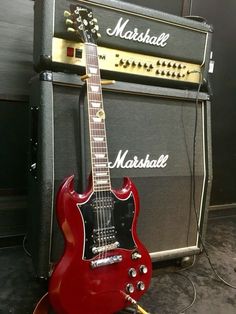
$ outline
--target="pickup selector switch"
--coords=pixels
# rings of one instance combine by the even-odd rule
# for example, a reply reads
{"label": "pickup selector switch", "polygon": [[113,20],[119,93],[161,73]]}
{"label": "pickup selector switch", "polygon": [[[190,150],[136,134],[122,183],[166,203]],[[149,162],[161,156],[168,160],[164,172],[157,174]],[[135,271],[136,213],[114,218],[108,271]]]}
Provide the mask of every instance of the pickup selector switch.
{"label": "pickup selector switch", "polygon": [[134,292],[134,286],[130,283],[129,282],[126,286],[126,292],[131,294],[132,293]]}
{"label": "pickup selector switch", "polygon": [[130,277],[135,278],[137,276],[137,272],[134,268],[130,268],[128,272]]}

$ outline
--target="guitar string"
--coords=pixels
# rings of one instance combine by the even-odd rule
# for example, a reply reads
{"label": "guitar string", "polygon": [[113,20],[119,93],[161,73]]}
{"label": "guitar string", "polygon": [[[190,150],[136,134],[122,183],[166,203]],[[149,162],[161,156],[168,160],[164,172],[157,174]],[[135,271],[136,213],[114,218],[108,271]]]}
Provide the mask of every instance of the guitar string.
{"label": "guitar string", "polygon": [[[102,191],[102,199],[103,205],[102,205],[104,209],[103,212],[103,229],[104,231],[105,245],[104,255],[106,258],[107,254],[108,246],[107,246],[109,241],[107,236],[109,232],[106,233],[109,227],[110,210],[109,197],[110,192],[106,188],[105,191]],[[106,166],[105,167],[107,180],[108,180],[107,186],[109,185],[110,188],[110,176],[108,164],[108,152],[106,135],[105,118],[104,116],[103,125],[102,123],[103,130],[104,142],[101,142],[101,147],[106,149],[105,150],[106,154],[105,162]],[[97,65],[99,73],[99,84],[101,99],[101,107],[104,111],[104,107],[102,93],[102,87],[101,83],[100,72],[98,62],[98,57],[97,46],[95,46],[96,54],[95,52],[96,56]]]}
{"label": "guitar string", "polygon": [[[99,201],[98,203],[99,196],[99,192],[96,191],[96,179],[95,179],[93,166],[94,164],[94,159],[96,156],[95,150],[93,146],[93,135],[94,131],[93,124],[93,118],[94,118],[92,110],[91,111],[92,105],[91,107],[92,100],[90,94],[91,87],[90,83],[91,79],[87,79],[87,88],[88,106],[89,126],[91,151],[91,155],[92,173],[92,177],[93,189],[95,193],[95,210],[97,222],[97,234],[92,234],[96,237],[95,245],[101,246],[100,232],[100,228],[99,205]],[[87,44],[85,44],[86,58],[86,73],[90,74],[89,67],[90,62],[89,53],[90,53],[89,48],[90,46]],[[99,252],[98,256],[101,257]],[[93,99],[93,95],[92,93],[92,97]]]}
{"label": "guitar string", "polygon": [[[101,242],[100,246],[106,250],[102,250],[101,255],[103,259],[106,255],[107,241],[105,234],[105,224],[107,217],[106,218],[105,200],[105,196],[102,188],[100,188],[98,184],[100,176],[98,174],[102,174],[101,163],[97,162],[95,158],[95,163],[93,159],[93,166],[95,171],[93,172],[94,176],[95,184],[98,196],[96,200],[97,202],[97,207],[99,223],[98,233],[99,235],[99,242]],[[89,82],[98,84],[98,92],[92,90],[93,99],[101,104],[100,109],[103,109],[102,100],[101,82],[99,73],[98,62],[98,58],[96,46],[89,45],[89,53],[88,58],[90,66],[96,66],[97,72],[97,76],[93,75]],[[101,134],[104,129],[102,120],[98,122],[94,132],[93,128],[93,140],[92,138],[93,151],[99,154],[104,154],[103,147],[104,149],[103,143],[98,141],[96,144],[94,139],[102,136],[105,134]],[[93,111],[93,117],[96,118],[96,107]],[[103,160],[108,158],[104,156]],[[97,164],[101,167],[96,167]],[[98,180],[96,177],[97,174]],[[94,81],[95,78],[95,83]]]}

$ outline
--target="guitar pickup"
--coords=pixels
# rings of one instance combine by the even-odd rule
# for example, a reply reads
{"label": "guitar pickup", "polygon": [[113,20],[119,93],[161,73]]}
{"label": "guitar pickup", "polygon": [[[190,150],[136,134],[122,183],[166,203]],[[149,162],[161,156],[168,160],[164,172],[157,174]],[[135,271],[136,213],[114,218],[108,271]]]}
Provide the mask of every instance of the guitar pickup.
{"label": "guitar pickup", "polygon": [[96,260],[91,262],[91,266],[93,269],[96,268],[109,265],[121,262],[122,260],[122,255],[114,255],[116,256],[112,256],[105,258]]}
{"label": "guitar pickup", "polygon": [[117,240],[115,243],[110,244],[98,247],[93,247],[92,250],[93,254],[103,253],[101,252],[103,252],[112,250],[118,248],[120,244],[119,243]]}

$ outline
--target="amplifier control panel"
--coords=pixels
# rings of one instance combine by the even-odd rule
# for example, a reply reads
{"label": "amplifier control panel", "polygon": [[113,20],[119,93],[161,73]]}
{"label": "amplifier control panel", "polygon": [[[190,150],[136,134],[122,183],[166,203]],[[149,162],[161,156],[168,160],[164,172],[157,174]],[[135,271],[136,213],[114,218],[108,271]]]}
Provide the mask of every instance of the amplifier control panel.
{"label": "amplifier control panel", "polygon": [[[146,55],[109,48],[103,47],[98,47],[99,63],[100,69],[102,70],[120,73],[130,75],[134,75],[153,78],[178,81],[195,84],[201,83],[202,77],[201,73],[203,65],[184,62],[176,60],[168,59],[162,57]],[[52,61],[61,64],[67,64],[75,67],[76,68],[85,66],[85,61],[84,44],[53,37],[52,57]]]}

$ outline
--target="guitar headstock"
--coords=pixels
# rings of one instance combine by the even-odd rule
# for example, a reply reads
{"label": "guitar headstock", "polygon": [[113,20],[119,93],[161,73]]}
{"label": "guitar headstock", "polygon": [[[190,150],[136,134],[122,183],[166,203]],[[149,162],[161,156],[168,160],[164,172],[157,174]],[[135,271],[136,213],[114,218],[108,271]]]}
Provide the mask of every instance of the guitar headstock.
{"label": "guitar headstock", "polygon": [[92,10],[85,6],[71,4],[70,7],[70,11],[66,11],[64,12],[64,16],[66,19],[65,24],[66,22],[67,30],[68,32],[72,32],[76,34],[80,39],[82,42],[87,43],[94,43],[96,44],[98,36],[99,37],[101,37],[100,33],[98,33],[99,27],[97,23],[97,19],[93,17],[93,13]]}

